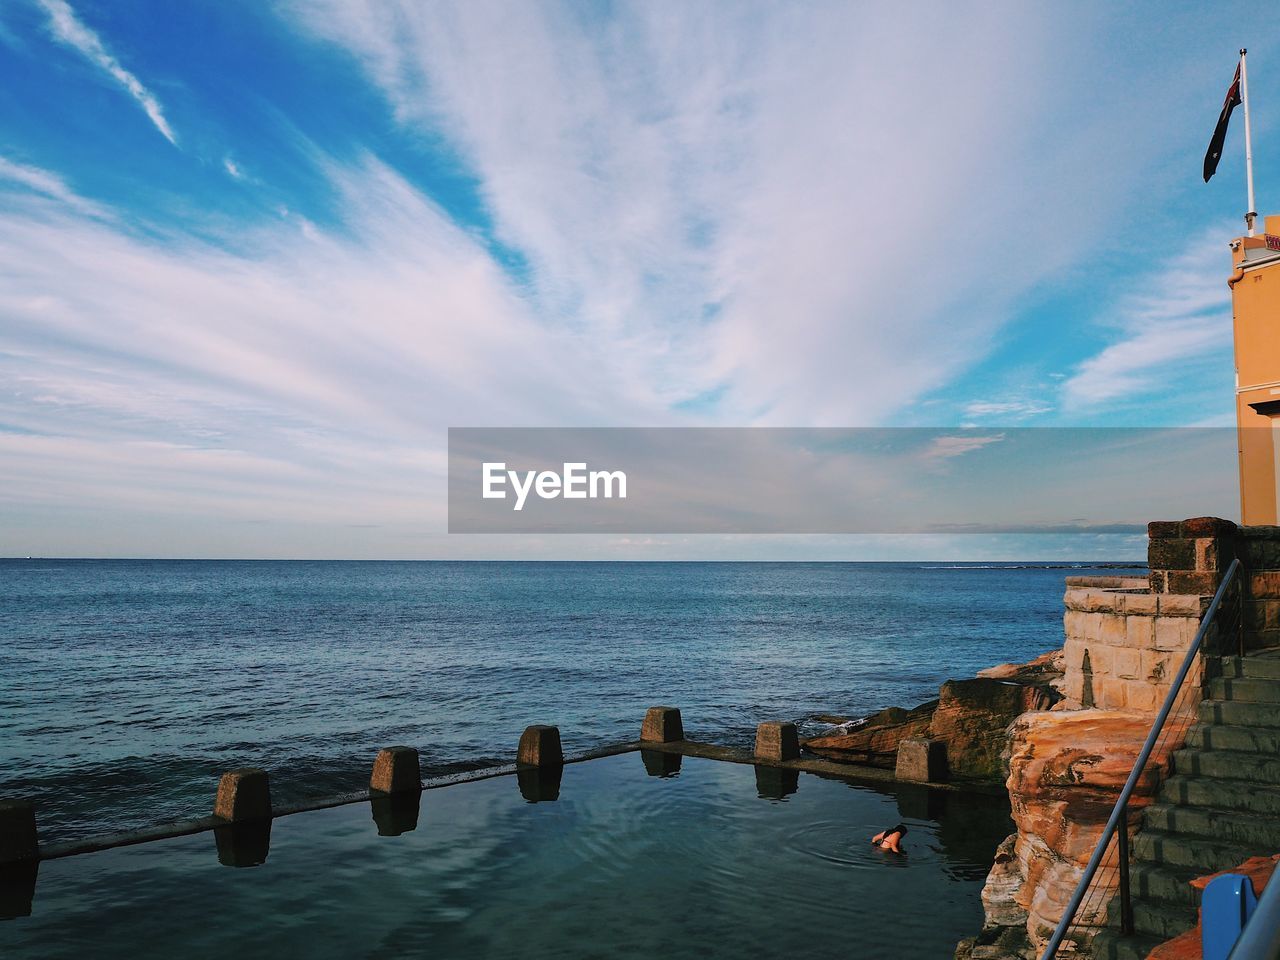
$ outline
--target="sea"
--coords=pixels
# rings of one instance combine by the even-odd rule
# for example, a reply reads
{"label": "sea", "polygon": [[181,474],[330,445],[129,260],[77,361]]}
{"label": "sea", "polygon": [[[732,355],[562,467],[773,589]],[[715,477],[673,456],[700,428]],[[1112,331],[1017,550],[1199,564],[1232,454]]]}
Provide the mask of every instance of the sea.
{"label": "sea", "polygon": [[512,762],[520,733],[529,723],[556,724],[569,754],[636,739],[647,706],[678,705],[689,739],[748,746],[760,720],[794,720],[812,734],[831,717],[858,717],[890,705],[911,706],[935,697],[940,684],[1001,662],[1024,661],[1061,645],[1064,576],[1142,569],[1082,564],[499,562],[0,560],[0,797],[35,801],[41,842],[83,839],[209,814],[219,773],[245,765],[267,768],[277,802],[291,803],[361,788],[378,748],[402,743],[419,749],[426,777]]}

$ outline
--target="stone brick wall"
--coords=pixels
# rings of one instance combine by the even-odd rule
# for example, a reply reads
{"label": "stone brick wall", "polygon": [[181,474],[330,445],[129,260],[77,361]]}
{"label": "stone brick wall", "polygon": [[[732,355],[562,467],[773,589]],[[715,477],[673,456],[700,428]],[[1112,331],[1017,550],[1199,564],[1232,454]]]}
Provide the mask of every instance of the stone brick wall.
{"label": "stone brick wall", "polygon": [[1116,711],[1154,712],[1164,700],[1172,680],[1193,641],[1208,599],[1198,594],[1152,593],[1146,578],[1068,578],[1064,600],[1065,668],[1062,691],[1067,700],[1067,708],[1090,707]]}
{"label": "stone brick wall", "polygon": [[1240,527],[1237,539],[1237,552],[1245,569],[1240,613],[1244,627],[1244,642],[1247,650],[1280,647],[1280,527],[1272,526]]}

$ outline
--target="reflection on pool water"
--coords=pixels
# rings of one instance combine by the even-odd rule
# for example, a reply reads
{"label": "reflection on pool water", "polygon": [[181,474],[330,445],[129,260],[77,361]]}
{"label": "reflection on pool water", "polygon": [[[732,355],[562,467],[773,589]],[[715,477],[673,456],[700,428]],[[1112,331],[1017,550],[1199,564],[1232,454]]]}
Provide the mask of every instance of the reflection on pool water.
{"label": "reflection on pool water", "polygon": [[[40,863],[34,888],[10,874],[0,913],[31,913],[0,924],[0,955],[7,957],[389,957],[476,958],[769,957],[944,958],[982,923],[979,892],[998,842],[1011,830],[1007,804],[999,797],[935,791],[904,784],[868,785],[789,771],[642,751],[575,764],[554,772],[533,771],[428,790],[420,798],[355,804],[280,818],[264,828],[216,831]],[[902,819],[910,828],[902,858],[870,847],[869,835]]]}

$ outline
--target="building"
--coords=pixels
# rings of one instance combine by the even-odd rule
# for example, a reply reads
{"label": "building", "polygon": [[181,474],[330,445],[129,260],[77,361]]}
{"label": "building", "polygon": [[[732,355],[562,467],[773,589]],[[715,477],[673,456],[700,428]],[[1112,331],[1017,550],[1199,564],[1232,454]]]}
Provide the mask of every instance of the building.
{"label": "building", "polygon": [[1265,221],[1264,236],[1237,238],[1232,244],[1234,271],[1228,282],[1232,291],[1236,376],[1236,395],[1242,523],[1251,526],[1280,524],[1280,216],[1268,216]]}

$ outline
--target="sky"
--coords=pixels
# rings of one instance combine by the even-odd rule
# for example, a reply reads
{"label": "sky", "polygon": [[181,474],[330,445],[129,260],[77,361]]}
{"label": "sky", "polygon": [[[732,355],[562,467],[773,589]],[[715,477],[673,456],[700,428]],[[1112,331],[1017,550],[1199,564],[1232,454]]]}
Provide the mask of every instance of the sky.
{"label": "sky", "polygon": [[1220,11],[1191,3],[467,3],[9,0],[0,4],[0,556],[836,559],[1141,558],[1141,537],[520,537],[446,535],[446,429],[472,426],[1099,427],[1231,426],[1233,395],[1227,241],[1240,233],[1245,203],[1241,114],[1237,110],[1217,177],[1204,185],[1200,165],[1242,45],[1247,45],[1259,212],[1274,210],[1280,47],[1265,6]]}

